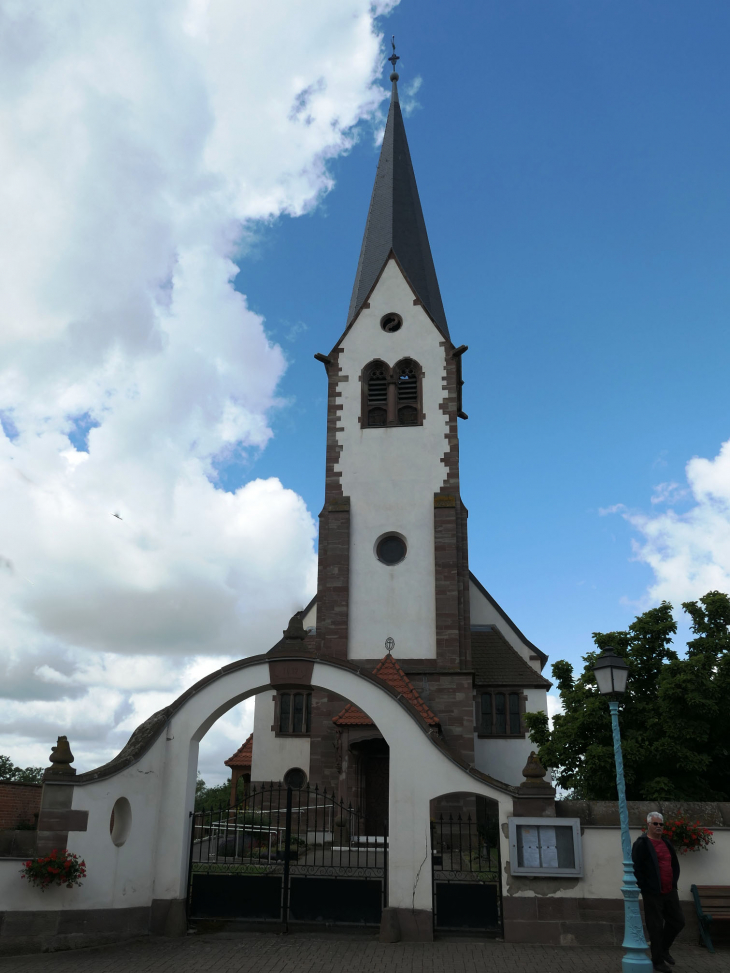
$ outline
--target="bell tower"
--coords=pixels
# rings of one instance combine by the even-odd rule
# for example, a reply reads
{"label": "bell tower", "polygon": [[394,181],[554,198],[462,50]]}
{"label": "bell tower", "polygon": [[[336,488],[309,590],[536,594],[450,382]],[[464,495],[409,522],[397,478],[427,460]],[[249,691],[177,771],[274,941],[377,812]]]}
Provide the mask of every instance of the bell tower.
{"label": "bell tower", "polygon": [[[525,636],[468,568],[467,512],[460,493],[458,420],[467,418],[462,409],[462,356],[467,348],[452,341],[436,275],[400,107],[394,53],[390,105],[344,331],[328,353],[315,355],[325,366],[328,384],[325,497],[320,517],[317,595],[299,615],[308,646],[319,654],[349,662],[386,680],[400,696],[412,699],[431,729],[455,756],[500,780],[518,784],[530,747],[524,713],[546,710],[547,679],[540,674],[548,658]],[[252,780],[280,779],[289,767],[303,768],[310,781],[337,791],[342,798],[381,819],[386,784],[388,743],[370,717],[343,699],[315,688],[306,698],[268,696],[256,702]]]}
{"label": "bell tower", "polygon": [[[328,374],[328,402],[325,503],[320,518],[316,639],[319,652],[375,666],[389,637],[396,642],[392,653],[401,663],[444,675],[470,669],[467,513],[460,496],[458,418],[467,418],[461,410],[461,355],[467,348],[454,346],[449,332],[421,206],[398,96],[398,74],[393,70],[391,100],[345,330],[328,355],[318,355]],[[473,724],[471,691],[465,721]]]}

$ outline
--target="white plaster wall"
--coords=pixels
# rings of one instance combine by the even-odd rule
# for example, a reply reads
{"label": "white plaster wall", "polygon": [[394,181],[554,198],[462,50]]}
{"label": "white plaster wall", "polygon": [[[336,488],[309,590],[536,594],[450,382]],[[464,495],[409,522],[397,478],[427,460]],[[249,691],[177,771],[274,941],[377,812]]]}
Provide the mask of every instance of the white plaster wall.
{"label": "white plaster wall", "polygon": [[[226,673],[192,693],[145,756],[110,779],[76,786],[72,807],[88,810],[88,831],[70,833],[68,848],[85,857],[89,876],[82,887],[44,892],[25,886],[18,874],[19,861],[0,861],[0,911],[146,906],[154,899],[181,899],[185,896],[190,830],[190,812],[193,808],[199,741],[222,714],[245,699],[270,689],[268,663],[257,663]],[[391,748],[390,802],[389,902],[393,907],[431,909],[431,870],[429,866],[429,800],[447,792],[470,791],[499,801],[501,823],[506,823],[512,797],[498,788],[472,778],[431,742],[411,715],[389,693],[352,672],[319,662],[314,664],[313,685],[347,698],[373,717]],[[109,836],[109,816],[116,797],[127,796],[132,808],[132,828],[126,844],[116,849]],[[509,849],[504,837],[501,854],[506,858]]]}
{"label": "white plaster wall", "polygon": [[[621,898],[621,890],[623,873],[620,829],[616,827],[584,827],[582,831],[582,845],[584,868],[584,876],[574,887],[570,887],[570,880],[566,880],[566,888],[550,893],[560,897],[597,898]],[[730,874],[730,828],[716,828],[713,835],[715,843],[707,852],[701,851],[679,856],[680,867],[679,896],[682,900],[692,900],[691,884],[727,885]],[[631,828],[631,844],[641,835],[641,828]],[[534,895],[531,890],[517,893],[522,896]]]}
{"label": "white plaster wall", "polygon": [[[342,473],[342,491],[351,498],[351,528],[348,656],[353,659],[381,657],[386,637],[394,637],[396,658],[436,658],[435,623],[434,493],[440,489],[446,473],[441,458],[446,450],[447,417],[438,409],[444,397],[445,353],[440,344],[444,340],[421,306],[413,306],[413,294],[394,261],[390,260],[370,298],[370,309],[364,310],[339,346],[345,348],[339,359],[342,372],[349,380],[338,385],[343,406],[338,441],[344,446],[337,469]],[[423,369],[423,406],[425,417],[423,426],[361,429],[361,369],[373,359],[382,359],[391,366],[407,356],[417,360]],[[373,551],[376,540],[385,532],[401,533],[407,540],[408,552],[404,561],[390,568],[377,560]],[[397,312],[403,317],[403,327],[389,335],[380,328],[380,320],[386,312]]]}
{"label": "white plaster wall", "polygon": [[[530,752],[536,748],[529,738],[489,737],[479,738],[475,732],[474,739],[475,765],[477,769],[497,779],[509,784],[520,785],[523,781],[522,771],[526,764]],[[523,690],[527,698],[526,705],[527,712],[546,711],[546,690],[537,688]]]}
{"label": "white plaster wall", "polygon": [[[391,698],[371,682],[353,682],[353,675],[345,670],[327,667],[315,662],[313,680],[314,685],[326,683],[328,688],[344,698],[348,698],[371,716],[390,748],[388,902],[391,907],[431,910],[432,906],[430,855],[430,800],[445,794],[460,792],[476,793],[498,802],[500,823],[506,823],[512,807],[511,795],[473,778],[434,746],[415,721],[400,707],[393,708]],[[501,840],[501,856],[505,859],[509,854],[507,838]]]}
{"label": "white plaster wall", "polygon": [[[154,863],[157,851],[155,838],[159,825],[159,808],[167,742],[165,732],[136,765],[110,779],[74,789],[72,807],[89,810],[89,826],[87,832],[69,832],[67,848],[87,861],[87,876],[82,885],[73,889],[51,888],[44,892],[29,885],[19,874],[21,862],[0,860],[0,910],[54,910],[102,908],[125,908],[148,905],[154,896]],[[132,824],[129,836],[124,845],[116,848],[111,839],[109,826],[112,809],[116,800],[123,796],[128,798],[132,809]]]}
{"label": "white plaster wall", "polygon": [[277,737],[273,729],[275,717],[275,694],[270,692],[257,695],[255,699],[253,750],[251,777],[252,781],[279,781],[290,768],[299,767],[309,776],[310,746],[309,737]]}
{"label": "white plaster wall", "polygon": [[541,672],[539,661],[531,660],[530,656],[536,654],[533,648],[527,645],[524,640],[509,623],[506,619],[484,596],[470,579],[470,621],[472,625],[495,625],[507,641],[537,672]]}

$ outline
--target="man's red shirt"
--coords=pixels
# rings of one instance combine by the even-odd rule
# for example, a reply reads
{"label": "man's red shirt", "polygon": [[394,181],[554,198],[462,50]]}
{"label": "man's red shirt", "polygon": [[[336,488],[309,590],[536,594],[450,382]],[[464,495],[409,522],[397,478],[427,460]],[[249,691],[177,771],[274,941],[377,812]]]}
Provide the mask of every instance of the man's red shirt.
{"label": "man's red shirt", "polygon": [[663,839],[650,838],[658,859],[660,875],[660,884],[662,893],[672,892],[673,880],[672,864],[670,851]]}

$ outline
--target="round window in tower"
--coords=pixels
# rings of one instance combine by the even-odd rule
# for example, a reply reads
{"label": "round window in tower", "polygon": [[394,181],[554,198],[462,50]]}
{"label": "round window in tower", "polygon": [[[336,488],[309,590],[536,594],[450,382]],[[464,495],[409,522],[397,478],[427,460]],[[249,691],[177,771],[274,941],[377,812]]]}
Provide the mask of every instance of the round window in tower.
{"label": "round window in tower", "polygon": [[401,316],[393,312],[389,312],[381,318],[381,329],[388,333],[393,333],[399,330],[402,326],[403,322]]}
{"label": "round window in tower", "polygon": [[407,550],[407,546],[404,539],[400,536],[395,534],[387,534],[380,539],[376,545],[376,557],[383,563],[387,565],[394,565],[403,561],[406,556]]}

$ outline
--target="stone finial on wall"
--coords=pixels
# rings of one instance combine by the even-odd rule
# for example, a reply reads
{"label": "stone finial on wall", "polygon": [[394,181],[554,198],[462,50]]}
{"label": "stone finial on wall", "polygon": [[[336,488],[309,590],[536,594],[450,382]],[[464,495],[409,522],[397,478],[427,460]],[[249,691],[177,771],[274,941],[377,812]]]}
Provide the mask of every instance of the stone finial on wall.
{"label": "stone finial on wall", "polygon": [[555,790],[545,778],[546,771],[540,762],[536,752],[532,751],[522,772],[524,780],[519,786],[518,795],[513,801],[513,815],[529,817],[538,816],[554,817],[556,813],[555,804]]}
{"label": "stone finial on wall", "polygon": [[297,612],[290,619],[287,629],[283,633],[284,640],[297,640],[301,641],[305,640],[307,636],[307,632],[303,627],[302,612]]}
{"label": "stone finial on wall", "polygon": [[520,790],[527,789],[531,791],[539,790],[543,792],[553,792],[551,785],[545,779],[546,771],[540,762],[536,753],[533,749],[528,757],[527,762],[522,772],[524,780],[520,786]]}
{"label": "stone finial on wall", "polygon": [[57,743],[52,749],[50,756],[51,766],[44,771],[44,779],[51,778],[58,778],[71,777],[76,774],[76,769],[70,766],[75,759],[71,751],[67,736],[63,735],[57,738]]}

